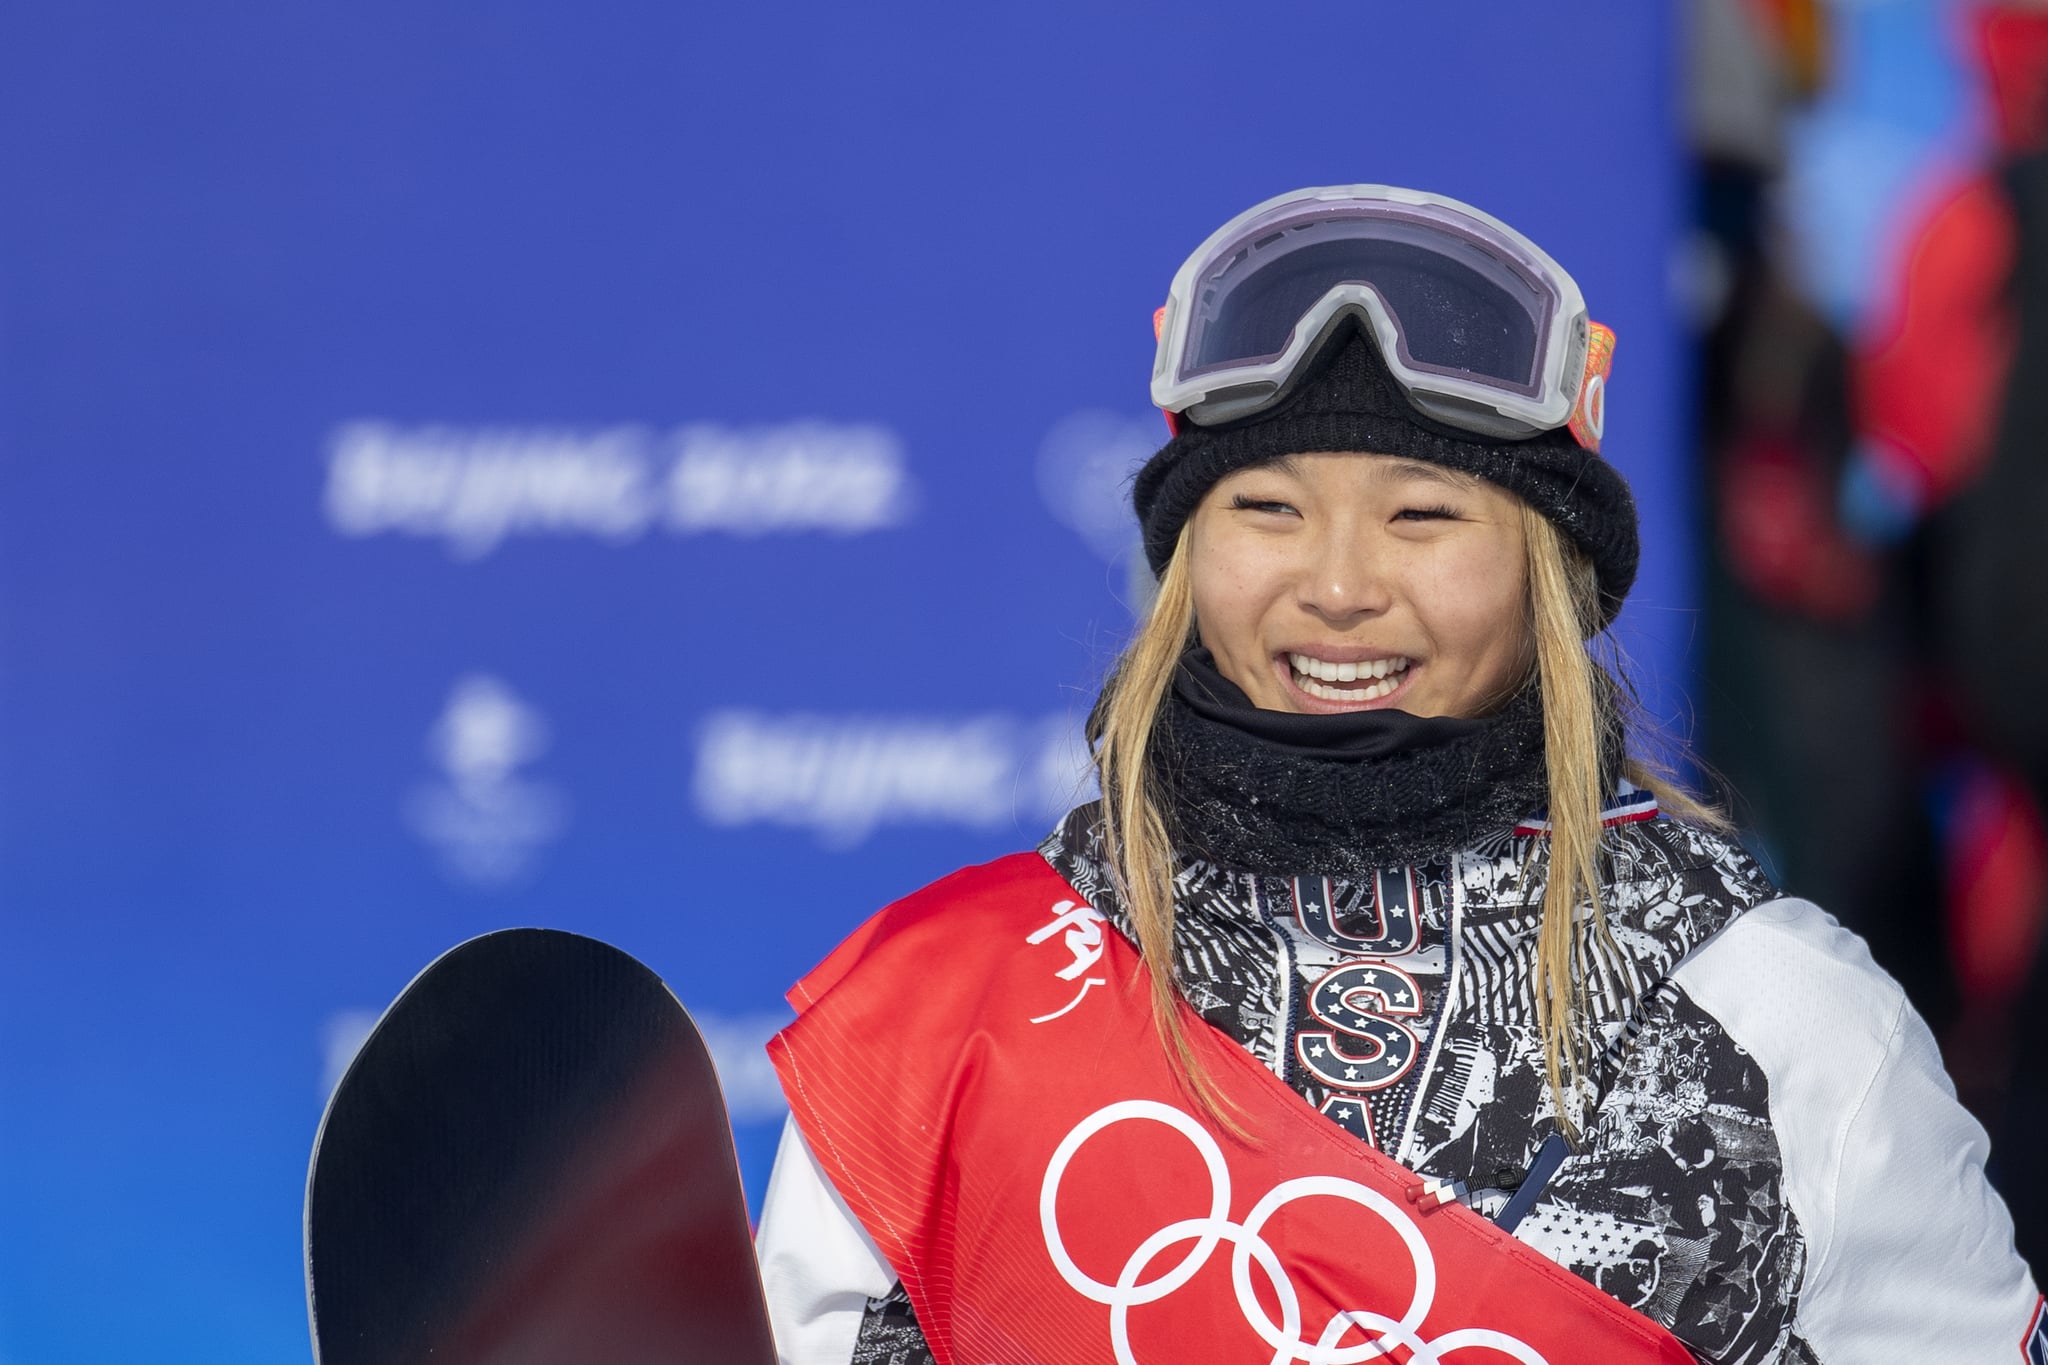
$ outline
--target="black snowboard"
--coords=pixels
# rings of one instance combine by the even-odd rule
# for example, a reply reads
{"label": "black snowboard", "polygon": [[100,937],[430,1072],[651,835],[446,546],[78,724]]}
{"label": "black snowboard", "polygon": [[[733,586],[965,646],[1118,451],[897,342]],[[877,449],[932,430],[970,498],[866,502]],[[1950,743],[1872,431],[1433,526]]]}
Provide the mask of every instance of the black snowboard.
{"label": "black snowboard", "polygon": [[694,1024],[660,979],[629,955],[595,940],[553,930],[515,929],[482,936],[448,951],[417,977],[383,1015],[335,1091],[316,1139],[304,1210],[307,1283],[316,1365],[773,1365],[774,1356],[726,1114],[713,1065]]}

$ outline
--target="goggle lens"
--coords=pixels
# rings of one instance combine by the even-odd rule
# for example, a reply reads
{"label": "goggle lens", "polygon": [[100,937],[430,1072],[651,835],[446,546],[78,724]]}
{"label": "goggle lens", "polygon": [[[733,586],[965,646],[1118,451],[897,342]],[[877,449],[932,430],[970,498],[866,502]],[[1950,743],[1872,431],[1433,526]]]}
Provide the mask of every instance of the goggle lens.
{"label": "goggle lens", "polygon": [[1396,326],[1402,361],[1417,369],[1487,379],[1514,391],[1532,395],[1537,390],[1545,327],[1556,303],[1540,287],[1473,243],[1447,243],[1441,229],[1430,233],[1396,220],[1373,222],[1323,220],[1273,233],[1222,259],[1197,290],[1182,378],[1274,360],[1285,352],[1296,328],[1332,290],[1343,285],[1369,285],[1384,303]]}

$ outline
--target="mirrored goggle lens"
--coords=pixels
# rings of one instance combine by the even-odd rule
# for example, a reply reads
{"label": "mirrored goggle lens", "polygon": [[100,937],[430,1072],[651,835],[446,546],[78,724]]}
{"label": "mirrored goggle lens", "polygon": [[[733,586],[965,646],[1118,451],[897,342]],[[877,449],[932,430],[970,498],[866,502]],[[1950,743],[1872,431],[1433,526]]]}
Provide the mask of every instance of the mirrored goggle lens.
{"label": "mirrored goggle lens", "polygon": [[1331,289],[1344,284],[1370,284],[1393,315],[1403,362],[1415,370],[1462,376],[1532,397],[1538,390],[1547,327],[1559,300],[1551,289],[1473,241],[1436,226],[1389,220],[1321,220],[1266,233],[1257,241],[1219,255],[1218,265],[1198,283],[1180,379],[1274,361],[1285,351],[1298,323]]}

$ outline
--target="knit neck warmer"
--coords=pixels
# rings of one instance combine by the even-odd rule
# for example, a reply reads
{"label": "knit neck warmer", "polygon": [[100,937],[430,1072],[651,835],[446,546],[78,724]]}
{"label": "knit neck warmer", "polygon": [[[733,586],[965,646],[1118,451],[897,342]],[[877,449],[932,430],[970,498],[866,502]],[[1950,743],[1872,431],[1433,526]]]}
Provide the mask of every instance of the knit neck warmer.
{"label": "knit neck warmer", "polygon": [[1172,838],[1183,853],[1232,871],[1291,876],[1305,874],[1357,878],[1385,866],[1434,862],[1543,808],[1547,794],[1541,692],[1532,682],[1492,716],[1473,719],[1425,718],[1390,709],[1321,716],[1262,710],[1217,671],[1206,649],[1184,655],[1152,736],[1152,764],[1165,794]]}

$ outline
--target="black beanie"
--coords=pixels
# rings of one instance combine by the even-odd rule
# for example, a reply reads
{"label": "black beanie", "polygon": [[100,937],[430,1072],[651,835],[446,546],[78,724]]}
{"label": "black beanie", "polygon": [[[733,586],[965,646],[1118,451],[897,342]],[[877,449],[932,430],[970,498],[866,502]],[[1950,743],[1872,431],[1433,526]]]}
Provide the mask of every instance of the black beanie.
{"label": "black beanie", "polygon": [[1163,574],[1183,526],[1210,489],[1229,473],[1293,454],[1321,452],[1371,452],[1421,460],[1477,476],[1519,495],[1583,549],[1593,562],[1602,598],[1602,627],[1611,624],[1635,578],[1639,554],[1637,515],[1627,483],[1613,467],[1562,428],[1523,440],[1501,440],[1467,433],[1424,416],[1406,399],[1372,342],[1349,321],[1325,346],[1295,390],[1274,409],[1211,428],[1188,423],[1139,470],[1132,493],[1148,560],[1155,575]]}

